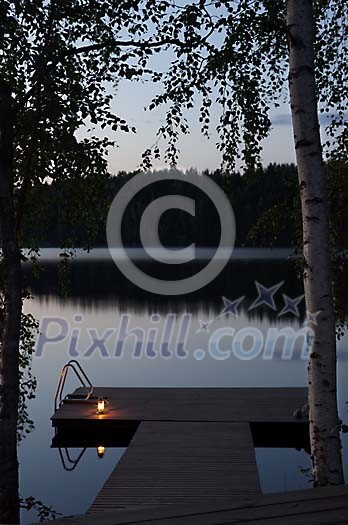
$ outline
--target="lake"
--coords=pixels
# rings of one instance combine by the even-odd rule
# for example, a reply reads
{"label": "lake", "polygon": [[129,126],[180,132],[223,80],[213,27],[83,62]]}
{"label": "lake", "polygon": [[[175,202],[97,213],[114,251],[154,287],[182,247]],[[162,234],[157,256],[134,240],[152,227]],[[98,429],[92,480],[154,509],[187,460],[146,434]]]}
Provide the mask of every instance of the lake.
{"label": "lake", "polygon": [[[25,302],[25,312],[31,312],[41,323],[46,340],[41,336],[33,362],[33,371],[38,381],[37,398],[29,403],[29,411],[36,427],[20,446],[20,489],[22,497],[33,496],[65,515],[85,513],[125,449],[107,448],[103,459],[98,458],[96,449],[87,449],[72,472],[64,470],[58,450],[50,447],[54,433],[50,421],[54,408],[54,397],[60,372],[65,363],[73,357],[79,361],[95,386],[198,387],[289,387],[306,385],[306,338],[301,336],[306,320],[302,286],[295,260],[289,259],[290,251],[286,249],[275,250],[236,248],[230,261],[218,277],[203,289],[191,294],[171,297],[154,295],[139,289],[125,278],[112,261],[107,250],[97,249],[88,254],[78,251],[76,258],[64,272],[58,263],[58,250],[42,249],[40,272],[34,271],[30,264],[25,264],[25,279],[33,298]],[[304,450],[259,448],[256,453],[263,492],[285,491],[310,487],[306,470],[310,465],[309,456]],[[140,267],[151,275],[163,278],[174,275],[178,278],[192,274],[205,265],[215,248],[199,250],[198,262],[172,265],[152,263],[136,248],[131,253]],[[348,338],[346,334],[338,343],[339,357],[338,371],[340,414],[348,423],[347,405],[348,395],[347,372]],[[274,295],[274,308],[260,303],[260,290],[254,281],[268,288],[279,285]],[[293,347],[288,346],[284,355],[284,339],[275,337],[282,329],[287,334],[295,334]],[[347,476],[348,441],[346,434],[343,439],[346,475]],[[298,304],[290,307],[283,295],[298,299]],[[79,386],[71,377],[67,385],[68,392]],[[22,517],[26,523],[34,521],[35,515],[28,513]],[[71,449],[71,459],[79,456],[79,449]],[[237,305],[229,304],[237,299],[241,299]],[[48,341],[57,337],[57,343]]]}

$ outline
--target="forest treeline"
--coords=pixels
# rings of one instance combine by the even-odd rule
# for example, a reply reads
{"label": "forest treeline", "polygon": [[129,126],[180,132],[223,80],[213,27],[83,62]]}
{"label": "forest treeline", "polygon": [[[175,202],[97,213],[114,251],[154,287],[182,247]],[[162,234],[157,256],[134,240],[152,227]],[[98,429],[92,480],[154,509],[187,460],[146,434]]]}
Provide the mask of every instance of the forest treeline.
{"label": "forest treeline", "polygon": [[[31,210],[30,218],[23,227],[22,233],[25,245],[43,247],[78,246],[85,247],[106,246],[105,224],[110,204],[117,193],[136,173],[121,172],[117,175],[91,179],[67,179],[45,184],[31,191],[28,204]],[[231,202],[236,220],[236,246],[292,246],[300,243],[301,235],[300,205],[296,167],[292,164],[273,164],[245,173],[225,173],[219,170],[203,172],[221,187]],[[178,210],[170,210],[164,213],[159,225],[160,242],[168,246],[183,246],[194,242],[198,245],[215,245],[219,242],[220,226],[217,212],[210,200],[202,191],[183,181],[172,181],[169,170],[159,173],[168,175],[168,179],[149,186],[134,197],[127,207],[122,221],[122,236],[124,244],[130,246],[140,245],[139,226],[143,212],[150,202],[163,195],[174,194],[187,195],[195,200],[196,212],[194,217]],[[328,176],[328,189],[332,221],[331,227],[332,243],[339,248],[348,248],[348,163],[336,162],[327,166]],[[38,213],[34,203],[40,200],[42,212]],[[191,174],[200,177],[196,171],[190,170]]]}

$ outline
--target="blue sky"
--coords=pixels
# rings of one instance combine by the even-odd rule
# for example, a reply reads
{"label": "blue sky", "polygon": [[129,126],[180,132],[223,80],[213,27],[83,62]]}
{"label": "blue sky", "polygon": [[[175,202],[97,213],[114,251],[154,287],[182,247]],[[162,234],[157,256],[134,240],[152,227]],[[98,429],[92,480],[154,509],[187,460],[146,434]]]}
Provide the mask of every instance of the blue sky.
{"label": "blue sky", "polygon": [[[144,111],[144,108],[161,89],[161,83],[155,84],[148,82],[133,82],[125,80],[121,80],[114,98],[113,109],[117,115],[127,120],[130,125],[135,126],[138,130],[136,134],[117,133],[113,138],[119,144],[109,154],[110,172],[116,173],[122,170],[130,171],[138,169],[141,162],[141,154],[156,142],[156,133],[165,118],[165,107],[157,108],[153,111]],[[191,129],[190,135],[183,137],[179,144],[180,154],[178,165],[180,169],[196,168],[199,172],[205,169],[213,170],[219,168],[221,163],[221,157],[216,145],[218,138],[214,130],[218,122],[220,107],[212,105],[212,117],[211,136],[210,141],[201,135],[198,120],[199,100],[196,107],[188,117]],[[263,143],[262,161],[265,166],[272,162],[283,163],[295,162],[295,157],[289,103],[280,103],[279,107],[272,110],[270,115],[273,126],[269,136]],[[170,48],[150,57],[148,66],[158,71],[166,71],[175,56]],[[214,33],[211,39],[214,44],[218,45],[223,38],[223,34],[219,35]],[[161,169],[165,167],[164,160],[154,161],[154,168]],[[166,144],[161,140],[159,144],[162,152]],[[242,167],[237,162],[237,168]],[[320,120],[324,123],[324,117]]]}
{"label": "blue sky", "polygon": [[[138,132],[134,134],[118,133],[116,137],[118,147],[110,151],[109,161],[111,173],[116,173],[121,170],[131,171],[138,168],[141,161],[141,153],[156,141],[156,133],[165,115],[165,107],[157,108],[152,111],[144,111],[144,107],[148,105],[159,86],[154,86],[150,84],[122,81],[119,86],[115,96],[113,108],[115,112],[137,128]],[[214,132],[214,123],[210,140],[204,137],[200,133],[197,116],[199,112],[194,108],[189,117],[191,128],[191,133],[180,141],[180,155],[178,167],[182,169],[196,168],[199,172],[205,169],[214,170],[220,166],[220,154],[216,147],[217,136]],[[264,149],[262,159],[265,165],[271,162],[291,162],[295,160],[290,116],[288,107],[285,103],[272,113],[273,128],[268,139],[263,142]],[[163,160],[154,163],[154,168],[163,168],[165,165]],[[215,115],[213,109],[213,120],[217,121],[219,108],[216,108]],[[161,141],[160,146],[164,147],[165,143]]]}

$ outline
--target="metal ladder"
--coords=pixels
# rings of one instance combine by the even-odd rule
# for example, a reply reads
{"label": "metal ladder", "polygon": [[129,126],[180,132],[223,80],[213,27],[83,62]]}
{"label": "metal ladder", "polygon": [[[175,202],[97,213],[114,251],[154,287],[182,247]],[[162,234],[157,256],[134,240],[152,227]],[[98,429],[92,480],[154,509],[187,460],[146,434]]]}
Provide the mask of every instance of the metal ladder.
{"label": "metal ladder", "polygon": [[[94,388],[91,382],[79,363],[75,360],[70,360],[62,369],[57,388],[54,402],[55,408],[55,412],[60,407],[62,403],[66,401],[77,402],[86,401],[90,400],[94,392]],[[65,385],[68,372],[70,369],[73,371],[81,383],[83,388],[86,389],[86,394],[70,394],[63,397],[63,393]]]}
{"label": "metal ladder", "polygon": [[[78,465],[84,454],[85,454],[86,448],[82,449],[81,451],[76,458],[71,458],[68,448],[64,448],[64,449],[59,448],[58,450],[62,465],[65,470],[69,472],[73,471]],[[65,456],[64,458],[64,454],[65,452]]]}

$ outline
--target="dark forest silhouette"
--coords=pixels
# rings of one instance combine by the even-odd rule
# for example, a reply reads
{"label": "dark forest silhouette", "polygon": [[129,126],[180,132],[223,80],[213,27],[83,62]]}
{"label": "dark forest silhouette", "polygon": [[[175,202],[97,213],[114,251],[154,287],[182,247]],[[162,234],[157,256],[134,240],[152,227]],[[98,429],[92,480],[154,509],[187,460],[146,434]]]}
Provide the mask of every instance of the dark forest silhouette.
{"label": "dark forest silhouette", "polygon": [[[245,173],[225,173],[218,170],[213,172],[205,171],[204,174],[212,178],[223,190],[231,201],[237,221],[236,246],[294,246],[300,243],[301,230],[300,219],[300,206],[297,185],[297,172],[294,164],[273,164]],[[87,179],[82,182],[84,189],[83,193],[76,190],[76,181],[72,179],[42,185],[38,191],[32,190],[31,199],[39,199],[44,204],[42,214],[32,214],[24,229],[24,244],[45,247],[57,247],[69,245],[88,247],[92,238],[94,246],[106,246],[105,223],[109,207],[115,195],[136,173],[121,172],[116,176],[106,177],[98,187],[97,193],[92,182]],[[136,197],[136,205],[129,206],[123,220],[123,241],[126,246],[141,246],[139,235],[139,224],[143,211],[153,199],[170,192],[184,194],[196,200],[196,216],[193,221],[185,212],[177,210],[167,211],[160,223],[160,238],[163,244],[169,246],[182,246],[194,242],[199,246],[213,246],[218,244],[220,228],[217,212],[203,192],[196,191],[191,185],[170,180],[155,185],[155,189],[150,186]],[[333,240],[336,247],[345,246],[348,227],[344,210],[344,195],[348,195],[346,166],[330,165],[328,169],[329,177],[329,189],[339,183],[342,192],[330,191],[330,200],[332,204]],[[91,231],[89,222],[85,220],[84,208],[88,209],[88,217],[93,216],[93,210],[96,210]]]}

